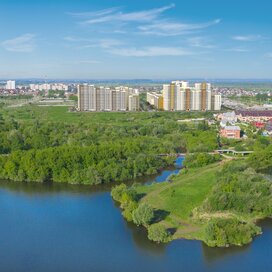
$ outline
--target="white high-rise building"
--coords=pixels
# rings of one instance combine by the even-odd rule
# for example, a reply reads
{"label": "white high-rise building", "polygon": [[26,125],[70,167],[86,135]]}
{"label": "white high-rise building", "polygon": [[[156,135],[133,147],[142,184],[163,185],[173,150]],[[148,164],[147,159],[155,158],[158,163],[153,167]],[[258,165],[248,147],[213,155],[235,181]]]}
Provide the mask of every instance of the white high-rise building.
{"label": "white high-rise building", "polygon": [[206,110],[209,110],[207,111],[211,110],[212,96],[211,88],[207,90],[206,99]]}
{"label": "white high-rise building", "polygon": [[191,90],[191,110],[196,111],[200,111],[201,109],[201,91],[198,89],[194,90]]}
{"label": "white high-rise building", "polygon": [[16,88],[16,82],[12,80],[8,80],[6,83],[6,89],[9,90],[15,90]]}
{"label": "white high-rise building", "polygon": [[[163,109],[166,111],[174,111],[172,110],[181,111],[190,111],[190,110],[194,111],[221,110],[221,95],[216,95],[212,94],[211,85],[210,83],[195,83],[193,87],[189,87],[188,82],[182,81],[174,81],[170,84],[164,84],[162,92],[163,94]],[[151,105],[154,105],[153,101],[154,95],[150,94],[147,97]]]}
{"label": "white high-rise building", "polygon": [[128,92],[125,90],[121,90],[120,93],[120,111],[127,111],[128,109]]}
{"label": "white high-rise building", "polygon": [[221,99],[221,95],[220,94],[217,94],[213,95],[213,101],[214,99],[213,104],[213,110],[217,111],[221,110],[222,103]]}
{"label": "white high-rise building", "polygon": [[102,86],[100,88],[96,88],[92,85],[85,84],[78,86],[78,109],[81,111],[117,111],[138,110],[139,108],[139,95],[135,93],[133,89],[126,87],[121,87],[114,89],[106,88]]}
{"label": "white high-rise building", "polygon": [[105,93],[104,98],[105,96],[104,109],[106,111],[112,111],[113,109],[113,91],[109,88],[105,88]]}
{"label": "white high-rise building", "polygon": [[180,100],[178,103],[177,108],[177,110],[183,111],[186,110],[186,89],[184,88],[180,88],[180,90],[178,92],[178,96]]}
{"label": "white high-rise building", "polygon": [[139,95],[135,94],[131,94],[130,96],[129,94],[129,111],[138,111],[139,109]]}
{"label": "white high-rise building", "polygon": [[94,86],[92,85],[84,84],[78,86],[78,109],[81,111],[96,111],[97,109],[97,101],[96,90]]}
{"label": "white high-rise building", "polygon": [[99,100],[99,108],[96,110],[101,110],[101,111],[105,110],[105,89],[102,85],[101,87],[97,89],[97,100]]}
{"label": "white high-rise building", "polygon": [[162,94],[163,92],[163,107],[165,111],[169,111],[170,109],[170,99],[171,101],[170,92],[170,85],[166,84],[168,85],[164,84],[163,87]]}

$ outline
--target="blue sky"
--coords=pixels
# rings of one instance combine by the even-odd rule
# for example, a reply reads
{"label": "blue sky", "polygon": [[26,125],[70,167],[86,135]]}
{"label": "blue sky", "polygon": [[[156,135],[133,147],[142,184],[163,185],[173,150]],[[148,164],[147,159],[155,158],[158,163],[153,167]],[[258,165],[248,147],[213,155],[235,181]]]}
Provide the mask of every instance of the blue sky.
{"label": "blue sky", "polygon": [[272,78],[272,1],[268,0],[251,1],[239,0],[218,1],[212,0],[185,1],[181,0],[172,1],[158,0],[133,1],[87,0],[38,0],[0,0],[0,78],[43,78],[126,79],[147,78],[151,79],[184,78],[204,78],[208,79],[225,78]]}

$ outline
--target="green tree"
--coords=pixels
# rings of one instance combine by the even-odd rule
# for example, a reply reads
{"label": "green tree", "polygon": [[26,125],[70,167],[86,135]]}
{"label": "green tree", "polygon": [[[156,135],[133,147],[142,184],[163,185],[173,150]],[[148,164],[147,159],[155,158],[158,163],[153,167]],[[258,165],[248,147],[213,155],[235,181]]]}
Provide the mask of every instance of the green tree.
{"label": "green tree", "polygon": [[154,217],[154,212],[153,208],[149,206],[150,205],[143,203],[145,204],[140,204],[138,208],[134,210],[132,214],[133,222],[137,225],[139,226],[140,225],[148,226],[152,221]]}
{"label": "green tree", "polygon": [[159,243],[164,243],[169,242],[170,238],[171,240],[171,236],[170,234],[162,225],[158,224],[152,224],[148,229],[148,236],[149,240]]}

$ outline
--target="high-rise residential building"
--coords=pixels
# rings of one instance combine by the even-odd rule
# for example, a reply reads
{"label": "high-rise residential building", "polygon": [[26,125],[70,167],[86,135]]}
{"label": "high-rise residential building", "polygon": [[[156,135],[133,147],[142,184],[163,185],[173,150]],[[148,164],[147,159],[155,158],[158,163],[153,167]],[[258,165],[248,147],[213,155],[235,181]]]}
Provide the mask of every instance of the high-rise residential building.
{"label": "high-rise residential building", "polygon": [[169,111],[171,110],[170,103],[171,99],[170,90],[170,85],[166,84],[164,84],[163,87],[163,101],[164,105],[163,103],[163,108],[165,111]]}
{"label": "high-rise residential building", "polygon": [[114,89],[106,88],[102,86],[98,88],[92,85],[84,84],[78,86],[78,110],[83,111],[116,111],[139,110],[139,96],[134,90],[127,87],[119,87]]}
{"label": "high-rise residential building", "polygon": [[112,111],[113,109],[113,90],[112,90],[109,88],[105,88],[104,91],[105,92],[104,97],[105,101],[104,102],[104,107],[105,111]]}
{"label": "high-rise residential building", "polygon": [[163,110],[163,97],[162,93],[150,92],[148,92],[147,95],[147,101],[150,105],[154,106],[154,108],[159,110]]}
{"label": "high-rise residential building", "polygon": [[168,111],[172,111],[175,110],[176,106],[176,101],[177,91],[179,87],[180,86],[176,83],[178,82],[173,82],[169,85],[167,84],[163,85],[163,96],[164,110]]}
{"label": "high-rise residential building", "polygon": [[[162,92],[163,96],[163,109],[166,111],[198,111],[221,110],[221,96],[219,95],[212,94],[211,87],[211,83],[195,83],[194,87],[189,87],[189,83],[184,81],[174,81],[170,84],[164,84]],[[154,94],[148,92],[147,97],[147,102],[155,106],[156,109],[160,109],[154,105]]]}
{"label": "high-rise residential building", "polygon": [[221,110],[222,101],[221,100],[221,95],[219,94],[214,94],[212,97],[212,104],[211,102],[212,106],[211,109],[215,111],[217,111]]}
{"label": "high-rise residential building", "polygon": [[128,109],[128,91],[126,90],[120,90],[119,98],[120,100],[120,106],[119,110],[122,111],[127,111]]}
{"label": "high-rise residential building", "polygon": [[8,80],[6,83],[6,89],[9,90],[15,90],[16,88],[16,82],[12,80]]}
{"label": "high-rise residential building", "polygon": [[130,96],[129,94],[129,111],[138,111],[140,107],[139,104],[139,95],[135,94],[131,94]]}
{"label": "high-rise residential building", "polygon": [[97,109],[97,102],[100,102],[97,100],[96,89],[93,85],[84,84],[78,86],[78,109],[81,111],[96,111]]}

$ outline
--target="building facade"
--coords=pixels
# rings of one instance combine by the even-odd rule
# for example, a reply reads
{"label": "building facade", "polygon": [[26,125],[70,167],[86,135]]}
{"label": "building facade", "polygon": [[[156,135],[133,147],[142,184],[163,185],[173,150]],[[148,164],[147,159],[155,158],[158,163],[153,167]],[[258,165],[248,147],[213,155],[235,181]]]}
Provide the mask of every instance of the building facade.
{"label": "building facade", "polygon": [[135,93],[133,89],[130,89],[126,87],[119,87],[114,89],[106,88],[102,86],[98,88],[93,85],[85,84],[78,86],[78,110],[81,111],[126,111],[130,110],[137,111],[139,110],[139,94]]}
{"label": "building facade", "polygon": [[239,126],[226,126],[226,127],[221,129],[220,134],[223,137],[230,139],[240,139],[241,137],[241,130]]}
{"label": "building facade", "polygon": [[[174,81],[170,84],[164,84],[162,92],[163,110],[168,111],[208,111],[212,110],[217,111],[221,110],[221,95],[213,94],[211,90],[211,83],[195,83],[194,87],[189,87],[189,83],[184,81]],[[160,109],[155,105],[155,97],[154,93],[147,93],[147,102],[154,106],[156,109]]]}
{"label": "building facade", "polygon": [[235,112],[239,121],[246,122],[256,122],[269,121],[271,118],[272,120],[272,110],[240,110]]}
{"label": "building facade", "polygon": [[148,103],[153,106],[154,106],[155,109],[159,110],[163,110],[163,95],[160,93],[152,92],[148,92],[147,94],[147,98],[146,98]]}
{"label": "building facade", "polygon": [[139,95],[135,94],[131,94],[130,96],[129,94],[129,103],[128,110],[131,111],[138,111],[140,107],[139,102]]}
{"label": "building facade", "polygon": [[8,80],[6,83],[6,90],[15,90],[16,88],[16,82],[12,80]]}

